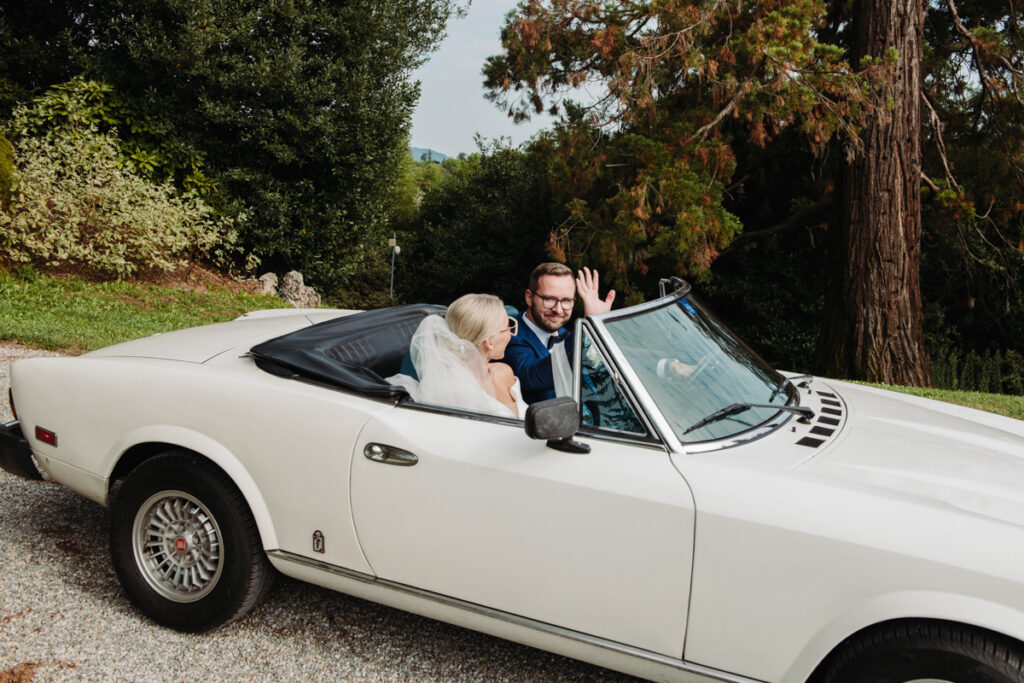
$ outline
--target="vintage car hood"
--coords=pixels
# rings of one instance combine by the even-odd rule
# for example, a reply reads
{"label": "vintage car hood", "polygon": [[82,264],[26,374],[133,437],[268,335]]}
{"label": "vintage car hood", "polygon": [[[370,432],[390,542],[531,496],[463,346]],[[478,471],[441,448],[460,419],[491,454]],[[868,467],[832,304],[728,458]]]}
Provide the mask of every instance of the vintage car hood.
{"label": "vintage car hood", "polygon": [[250,313],[233,321],[156,334],[143,338],[103,348],[83,355],[83,357],[134,357],[154,358],[202,363],[230,349],[241,347],[247,348],[257,343],[349,312],[335,309],[275,309]]}
{"label": "vintage car hood", "polygon": [[841,438],[804,463],[801,468],[808,472],[874,486],[1024,526],[1024,422],[954,405],[856,385],[835,383],[847,406],[848,418]]}

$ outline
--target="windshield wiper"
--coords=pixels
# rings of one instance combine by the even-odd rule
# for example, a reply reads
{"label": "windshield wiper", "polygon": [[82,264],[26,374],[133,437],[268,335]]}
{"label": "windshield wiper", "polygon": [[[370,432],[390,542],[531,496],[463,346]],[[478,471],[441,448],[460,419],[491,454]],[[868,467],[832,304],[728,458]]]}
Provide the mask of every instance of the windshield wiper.
{"label": "windshield wiper", "polygon": [[770,403],[778,393],[782,392],[787,386],[798,381],[803,380],[814,379],[814,376],[809,374],[804,374],[785,378],[783,382],[778,385],[772,392],[769,398]]}
{"label": "windshield wiper", "polygon": [[733,403],[707,416],[688,428],[683,433],[685,434],[708,424],[724,419],[753,408],[767,408],[791,412],[800,416],[801,421],[808,421],[814,417],[814,412],[808,406],[798,406],[780,405],[768,403],[764,404],[754,403]]}

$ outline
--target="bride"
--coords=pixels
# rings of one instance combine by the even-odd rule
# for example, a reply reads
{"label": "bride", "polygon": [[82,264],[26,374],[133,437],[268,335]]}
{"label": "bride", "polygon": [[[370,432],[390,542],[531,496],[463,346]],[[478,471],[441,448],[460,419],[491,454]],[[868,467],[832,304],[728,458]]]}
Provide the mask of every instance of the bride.
{"label": "bride", "polygon": [[517,320],[508,316],[500,298],[486,294],[467,294],[454,301],[448,308],[444,317],[432,315],[423,320],[411,340],[410,355],[419,379],[400,374],[387,378],[389,382],[404,387],[415,401],[520,418],[525,414],[526,405],[522,398],[518,380],[508,365],[497,361],[502,358],[510,338],[517,333]]}

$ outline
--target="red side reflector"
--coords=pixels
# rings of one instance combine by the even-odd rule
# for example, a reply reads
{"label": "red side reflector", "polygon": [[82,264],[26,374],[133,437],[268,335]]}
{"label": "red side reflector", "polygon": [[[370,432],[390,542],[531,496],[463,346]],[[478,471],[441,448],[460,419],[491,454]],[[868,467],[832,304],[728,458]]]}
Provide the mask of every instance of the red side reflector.
{"label": "red side reflector", "polygon": [[35,427],[35,435],[36,439],[55,447],[57,446],[57,437],[56,433],[38,426]]}

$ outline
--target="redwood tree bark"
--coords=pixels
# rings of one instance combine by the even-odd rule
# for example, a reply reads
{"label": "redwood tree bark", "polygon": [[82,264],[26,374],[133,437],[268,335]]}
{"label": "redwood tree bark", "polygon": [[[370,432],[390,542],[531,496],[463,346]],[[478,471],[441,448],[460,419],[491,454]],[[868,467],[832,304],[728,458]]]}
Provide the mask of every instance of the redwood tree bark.
{"label": "redwood tree bark", "polygon": [[882,60],[895,48],[896,62],[876,85],[877,107],[863,131],[863,153],[845,167],[842,179],[842,214],[838,265],[833,271],[834,282],[827,296],[826,326],[818,356],[824,374],[835,377],[920,386],[930,386],[929,363],[922,330],[923,310],[919,276],[921,225],[920,202],[920,128],[921,54],[924,8],[920,0],[854,0],[855,43],[852,58],[856,66],[867,56]]}

